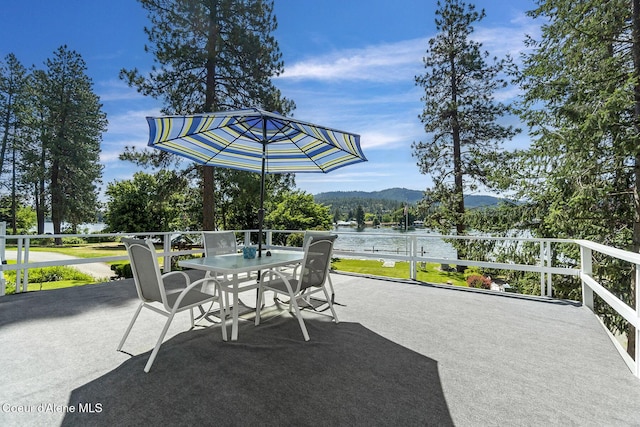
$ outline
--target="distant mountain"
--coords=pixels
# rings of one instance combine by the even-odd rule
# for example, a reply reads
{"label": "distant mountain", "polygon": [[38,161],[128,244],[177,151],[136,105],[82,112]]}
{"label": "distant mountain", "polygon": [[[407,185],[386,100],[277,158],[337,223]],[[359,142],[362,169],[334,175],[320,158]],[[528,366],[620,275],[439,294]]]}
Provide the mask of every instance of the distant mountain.
{"label": "distant mountain", "polygon": [[391,188],[383,190],[370,192],[360,191],[345,191],[325,192],[314,195],[314,199],[318,202],[322,202],[329,199],[351,199],[355,198],[362,199],[380,199],[385,200],[406,202],[412,204],[422,199],[423,191],[413,190],[402,188]]}
{"label": "distant mountain", "polygon": [[[423,199],[423,192],[404,188],[391,188],[383,190],[370,192],[360,191],[345,191],[325,192],[314,195],[314,200],[319,203],[330,204],[337,204],[336,202],[348,199],[352,200],[356,199],[365,200],[382,200],[400,203],[407,203],[412,205]],[[496,205],[501,199],[492,196],[480,195],[470,195],[465,197],[465,206],[471,208]]]}

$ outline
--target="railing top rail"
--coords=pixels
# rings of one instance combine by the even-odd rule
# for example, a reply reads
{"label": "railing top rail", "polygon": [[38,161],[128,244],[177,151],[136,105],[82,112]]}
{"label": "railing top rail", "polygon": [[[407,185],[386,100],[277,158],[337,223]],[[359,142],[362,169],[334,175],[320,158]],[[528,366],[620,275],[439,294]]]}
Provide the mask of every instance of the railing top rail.
{"label": "railing top rail", "polygon": [[[116,237],[126,235],[161,235],[184,234],[201,234],[201,231],[191,231],[178,230],[164,232],[156,231],[152,232],[146,231],[131,233],[123,233],[119,232],[109,233],[92,233],[88,234],[84,233],[70,234],[65,233],[53,234],[30,234],[8,235],[2,236],[9,240],[22,239],[64,238],[67,237]],[[480,235],[444,235],[435,233],[433,234],[417,234],[409,232],[404,236],[408,237],[431,238],[470,240],[482,239],[487,240],[518,241],[547,242],[564,243],[575,243],[577,240],[570,239],[548,238],[520,237],[516,236],[500,237]],[[265,232],[282,233],[303,233],[305,230],[264,230]],[[360,235],[374,235],[380,237],[385,234],[363,231],[357,233]],[[257,232],[260,230],[254,229],[247,229],[245,230],[231,230],[237,233],[248,232]],[[341,233],[341,230],[332,230],[332,232]]]}
{"label": "railing top rail", "polygon": [[147,232],[125,233],[118,232],[112,233],[84,233],[70,234],[66,233],[56,234],[29,234],[9,235],[1,236],[8,240],[23,239],[27,238],[32,239],[57,238],[80,237],[80,238],[95,237],[118,237],[127,236],[162,235],[185,234],[201,234],[201,231],[173,231],[169,232]]}
{"label": "railing top rail", "polygon": [[590,241],[586,240],[575,240],[575,243],[583,247],[617,258],[636,264],[640,264],[640,254],[608,246]]}

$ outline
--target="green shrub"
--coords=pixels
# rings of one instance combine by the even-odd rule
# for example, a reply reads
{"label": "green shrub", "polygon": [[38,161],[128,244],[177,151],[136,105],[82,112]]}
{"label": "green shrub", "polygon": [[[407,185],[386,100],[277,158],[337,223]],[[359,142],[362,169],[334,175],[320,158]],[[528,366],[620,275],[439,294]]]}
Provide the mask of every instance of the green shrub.
{"label": "green shrub", "polygon": [[132,278],[133,276],[130,263],[128,262],[124,262],[120,263],[116,263],[112,264],[110,268],[115,272],[116,276],[116,278],[121,279]]}
{"label": "green shrub", "polygon": [[[115,236],[93,236],[93,235],[86,238],[87,243],[106,243],[119,241],[119,239]],[[101,232],[99,233],[91,233],[94,234],[100,234]]]}
{"label": "green shrub", "polygon": [[31,269],[29,271],[29,282],[41,283],[44,282],[52,282],[66,280],[83,280],[89,283],[94,281],[93,277],[74,268],[66,266],[55,266],[53,267],[47,267]]}
{"label": "green shrub", "polygon": [[478,274],[472,274],[467,277],[466,282],[469,287],[485,289],[490,289],[491,283],[491,279]]}
{"label": "green shrub", "polygon": [[36,246],[50,246],[54,245],[54,239],[52,238],[41,238],[39,239],[32,239],[30,243],[31,245]]}
{"label": "green shrub", "polygon": [[63,237],[61,242],[65,245],[77,245],[84,244],[88,243],[82,238],[78,237]]}
{"label": "green shrub", "polygon": [[304,234],[302,233],[292,233],[287,236],[286,243],[287,246],[296,247],[302,247],[304,239]]}
{"label": "green shrub", "polygon": [[[95,279],[91,276],[80,271],[72,267],[66,266],[55,266],[51,267],[35,268],[29,269],[28,278],[29,286],[28,284],[29,291],[48,289],[54,289],[64,287],[95,283]],[[15,293],[16,285],[16,271],[12,270],[4,272],[6,282],[5,291],[7,295]],[[34,287],[34,284],[39,284],[39,286]],[[60,282],[60,285],[53,285]],[[23,280],[23,276],[21,276],[21,281]]]}
{"label": "green shrub", "polygon": [[482,275],[482,271],[481,271],[480,267],[474,266],[470,266],[465,269],[464,274],[465,279],[473,275]]}

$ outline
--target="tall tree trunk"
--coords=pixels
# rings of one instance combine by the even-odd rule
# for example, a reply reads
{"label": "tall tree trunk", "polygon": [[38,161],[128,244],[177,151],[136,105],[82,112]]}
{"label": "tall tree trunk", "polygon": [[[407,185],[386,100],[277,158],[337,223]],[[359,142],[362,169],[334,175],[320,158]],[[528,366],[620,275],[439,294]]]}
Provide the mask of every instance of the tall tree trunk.
{"label": "tall tree trunk", "polygon": [[33,189],[34,200],[36,213],[37,225],[37,229],[36,234],[43,234],[44,226],[44,214],[41,207],[40,203],[41,201],[40,197],[39,184],[35,182]]}
{"label": "tall tree trunk", "polygon": [[[61,224],[62,220],[61,215],[61,195],[59,177],[59,162],[56,158],[52,164],[52,168],[50,188],[51,194],[51,218],[53,225],[54,234],[61,234]],[[62,239],[59,237],[55,237],[55,245],[62,245]]]}
{"label": "tall tree trunk", "polygon": [[[17,205],[16,172],[17,168],[16,161],[16,154],[15,139],[12,145],[12,166],[11,189],[11,214],[12,218],[13,226],[12,230],[14,235],[18,235],[17,228]],[[0,171],[2,168],[2,162],[0,162]]]}
{"label": "tall tree trunk", "polygon": [[37,222],[37,234],[44,234],[44,229],[46,210],[45,181],[45,170],[46,160],[44,148],[42,148],[40,159],[40,171],[39,175],[40,177],[38,181],[35,185],[36,210]]}
{"label": "tall tree trunk", "polygon": [[[215,92],[216,88],[215,82],[216,78],[217,43],[219,34],[218,15],[218,0],[211,0],[210,6],[209,25],[209,30],[207,46],[206,82],[205,95],[205,104],[204,108],[205,112],[212,112],[216,110]],[[213,166],[205,166],[203,169],[203,230],[215,230],[216,226],[216,213],[215,194],[215,175]]]}
{"label": "tall tree trunk", "polygon": [[215,205],[214,188],[215,184],[214,179],[214,167],[210,166],[203,166],[203,184],[202,188],[203,194],[203,230],[215,230]]}
{"label": "tall tree trunk", "polygon": [[7,146],[8,145],[10,126],[10,122],[12,106],[12,98],[10,94],[7,103],[7,108],[4,120],[4,130],[0,152],[0,175],[2,174]]}
{"label": "tall tree trunk", "polygon": [[[451,114],[453,149],[454,177],[454,196],[457,200],[456,213],[456,235],[465,235],[464,212],[465,214],[463,182],[462,157],[461,149],[460,126],[458,118],[458,109],[457,100],[458,90],[456,78],[457,74],[456,69],[456,55],[452,53],[449,58],[450,62],[451,80],[451,99],[452,105]],[[459,248],[457,251],[458,259],[467,257],[465,251]],[[463,265],[457,265],[456,270],[462,274],[467,267]]]}

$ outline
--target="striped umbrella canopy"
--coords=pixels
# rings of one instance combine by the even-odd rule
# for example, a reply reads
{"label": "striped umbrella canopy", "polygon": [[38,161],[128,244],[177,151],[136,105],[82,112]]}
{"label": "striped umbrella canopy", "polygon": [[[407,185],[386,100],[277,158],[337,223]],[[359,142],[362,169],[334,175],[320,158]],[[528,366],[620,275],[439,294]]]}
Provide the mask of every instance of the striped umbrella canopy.
{"label": "striped umbrella canopy", "polygon": [[302,121],[275,113],[254,108],[181,116],[147,117],[150,130],[149,146],[183,156],[201,164],[256,172],[261,173],[261,195],[259,217],[259,254],[261,253],[265,174],[277,173],[328,172],[352,164],[367,161],[360,146],[360,136]]}

